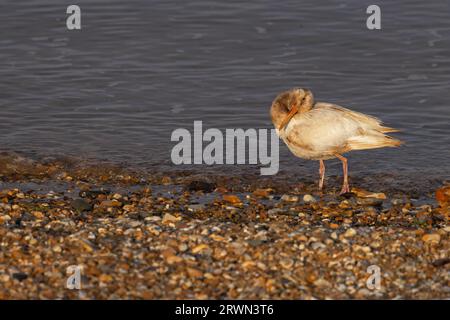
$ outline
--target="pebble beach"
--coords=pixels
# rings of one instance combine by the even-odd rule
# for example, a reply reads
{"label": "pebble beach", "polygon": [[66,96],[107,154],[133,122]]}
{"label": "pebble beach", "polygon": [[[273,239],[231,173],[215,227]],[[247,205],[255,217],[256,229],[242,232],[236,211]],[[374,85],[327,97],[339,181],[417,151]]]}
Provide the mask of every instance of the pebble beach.
{"label": "pebble beach", "polygon": [[[3,154],[0,158],[1,187],[0,192],[0,299],[445,299],[450,297],[449,185],[445,182],[436,190],[426,190],[420,195],[415,192],[389,188],[367,191],[356,180],[351,193],[338,196],[339,180],[331,178],[326,192],[318,195],[315,181],[293,182],[281,176],[272,177],[211,175],[186,172],[168,173],[135,172],[109,165],[86,166],[77,162],[46,161],[38,162],[15,155]],[[68,266],[82,266],[81,290],[67,289]],[[370,265],[380,269],[380,287],[374,288],[367,285]]]}

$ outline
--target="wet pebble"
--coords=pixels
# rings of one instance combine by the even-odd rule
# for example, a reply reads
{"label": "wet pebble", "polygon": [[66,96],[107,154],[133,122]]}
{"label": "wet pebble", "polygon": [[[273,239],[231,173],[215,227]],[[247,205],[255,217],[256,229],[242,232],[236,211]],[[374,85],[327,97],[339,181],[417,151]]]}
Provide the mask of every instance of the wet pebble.
{"label": "wet pebble", "polygon": [[205,193],[210,193],[214,191],[216,187],[216,186],[214,183],[210,183],[205,181],[192,181],[187,185],[186,189],[191,192],[201,191]]}
{"label": "wet pebble", "polygon": [[181,220],[181,217],[175,217],[174,215],[167,213],[163,216],[162,221],[163,224],[174,223],[179,222],[177,221]]}
{"label": "wet pebble", "polygon": [[425,234],[422,238],[423,241],[427,243],[434,243],[436,244],[440,242],[441,236],[439,234],[435,233],[436,234]]}
{"label": "wet pebble", "polygon": [[436,199],[440,205],[440,206],[444,207],[446,206],[450,206],[450,186],[445,186],[436,190],[435,195]]}
{"label": "wet pebble", "polygon": [[303,201],[306,203],[314,203],[318,201],[313,197],[313,196],[309,194],[305,194],[303,197]]}
{"label": "wet pebble", "polygon": [[71,204],[74,209],[79,212],[90,211],[92,210],[92,206],[90,203],[83,199],[74,199]]}
{"label": "wet pebble", "polygon": [[229,195],[225,194],[227,195],[223,195],[223,200],[226,202],[233,204],[239,204],[241,203],[241,199],[238,196],[234,195]]}
{"label": "wet pebble", "polygon": [[256,189],[252,194],[257,197],[268,198],[273,190],[274,189],[268,188],[264,189]]}
{"label": "wet pebble", "polygon": [[348,238],[353,237],[357,234],[356,230],[352,228],[349,228],[349,230],[348,228],[344,234],[344,237]]}
{"label": "wet pebble", "polygon": [[192,205],[188,205],[188,207],[187,207],[189,211],[193,212],[197,212],[202,211],[205,209],[205,205],[203,204],[190,204]]}
{"label": "wet pebble", "polygon": [[383,204],[383,200],[382,200],[375,198],[359,198],[356,200],[357,204],[364,206],[381,207]]}
{"label": "wet pebble", "polygon": [[286,210],[279,208],[273,208],[271,209],[270,209],[266,212],[270,215],[274,215],[279,214],[284,212]]}
{"label": "wet pebble", "polygon": [[384,193],[380,193],[372,192],[365,190],[357,188],[352,188],[351,192],[354,193],[357,197],[364,198],[370,198],[379,199],[383,200],[386,199],[386,195]]}
{"label": "wet pebble", "polygon": [[299,199],[298,196],[285,194],[283,196],[282,194],[281,200],[287,202],[298,202]]}
{"label": "wet pebble", "polygon": [[288,258],[284,258],[280,260],[280,266],[281,264],[282,268],[287,269],[291,269],[293,267],[294,263],[294,261],[292,259]]}
{"label": "wet pebble", "polygon": [[13,273],[12,276],[13,279],[17,279],[18,281],[22,281],[28,278],[28,275],[26,273],[20,272],[16,272],[18,273]]}
{"label": "wet pebble", "polygon": [[317,250],[326,248],[326,245],[324,243],[320,242],[313,242],[311,245],[311,247],[313,250]]}

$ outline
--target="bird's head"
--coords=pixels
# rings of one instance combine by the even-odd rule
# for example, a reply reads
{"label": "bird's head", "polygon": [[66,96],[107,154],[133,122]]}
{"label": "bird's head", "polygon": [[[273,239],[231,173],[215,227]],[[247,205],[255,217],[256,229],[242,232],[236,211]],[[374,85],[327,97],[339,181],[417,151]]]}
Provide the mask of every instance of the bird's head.
{"label": "bird's head", "polygon": [[272,121],[276,128],[282,130],[297,113],[301,113],[309,111],[313,107],[314,101],[312,93],[310,90],[299,88],[295,88],[288,91],[283,92],[276,97],[272,104],[271,109],[271,117]]}

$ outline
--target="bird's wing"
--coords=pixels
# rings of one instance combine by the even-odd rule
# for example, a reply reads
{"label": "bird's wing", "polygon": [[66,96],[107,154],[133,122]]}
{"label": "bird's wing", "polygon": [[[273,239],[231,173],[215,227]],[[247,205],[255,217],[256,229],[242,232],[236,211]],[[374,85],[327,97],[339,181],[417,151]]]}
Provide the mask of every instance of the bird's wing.
{"label": "bird's wing", "polygon": [[352,136],[357,135],[360,126],[354,118],[349,116],[345,116],[340,110],[333,108],[314,107],[311,111],[294,116],[286,127],[286,136],[288,140],[300,147],[318,152],[331,152],[338,149],[346,144],[347,140]]}
{"label": "bird's wing", "polygon": [[383,125],[381,120],[376,117],[368,115],[358,112],[350,110],[341,106],[329,103],[319,102],[315,104],[315,108],[328,110],[332,110],[336,112],[341,114],[346,117],[349,117],[355,120],[359,123],[361,127],[367,130],[375,130],[383,133],[394,132],[398,132],[399,130],[385,126]]}
{"label": "bird's wing", "polygon": [[314,108],[308,112],[294,116],[286,128],[286,135],[289,141],[293,141],[300,146],[311,150],[335,153],[344,152],[357,149],[367,149],[388,146],[393,142],[398,141],[383,134],[388,128],[381,125],[381,121],[374,117],[365,115],[333,104],[320,102],[315,104]]}

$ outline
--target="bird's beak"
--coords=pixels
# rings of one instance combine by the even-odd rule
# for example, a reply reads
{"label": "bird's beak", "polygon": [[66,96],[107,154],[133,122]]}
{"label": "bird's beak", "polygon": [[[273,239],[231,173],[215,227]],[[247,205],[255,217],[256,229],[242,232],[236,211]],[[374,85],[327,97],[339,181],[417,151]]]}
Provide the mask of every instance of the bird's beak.
{"label": "bird's beak", "polygon": [[279,130],[282,130],[289,122],[294,115],[299,111],[297,105],[293,105],[289,113],[283,120],[279,128]]}

